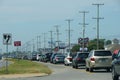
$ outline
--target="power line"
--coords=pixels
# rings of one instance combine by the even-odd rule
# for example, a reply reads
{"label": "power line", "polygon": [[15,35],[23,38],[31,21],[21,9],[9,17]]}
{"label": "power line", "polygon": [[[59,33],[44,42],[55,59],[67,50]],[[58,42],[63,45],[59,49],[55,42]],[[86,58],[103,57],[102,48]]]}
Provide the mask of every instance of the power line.
{"label": "power line", "polygon": [[99,49],[99,20],[101,19],[105,19],[100,17],[99,16],[99,8],[101,5],[105,5],[103,4],[93,4],[91,5],[96,5],[97,7],[97,17],[96,18],[92,18],[97,20],[97,49]]}

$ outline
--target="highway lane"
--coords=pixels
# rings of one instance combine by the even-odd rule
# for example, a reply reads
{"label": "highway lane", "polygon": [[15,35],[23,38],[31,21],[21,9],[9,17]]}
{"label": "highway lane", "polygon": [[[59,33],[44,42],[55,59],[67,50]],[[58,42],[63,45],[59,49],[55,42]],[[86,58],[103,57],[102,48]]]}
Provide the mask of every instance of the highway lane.
{"label": "highway lane", "polygon": [[36,77],[22,78],[8,79],[0,79],[3,80],[112,80],[111,72],[106,72],[106,70],[98,70],[100,71],[97,70],[91,73],[90,72],[86,72],[84,67],[78,69],[74,69],[70,66],[65,66],[61,64],[56,64],[44,63],[42,63],[46,65],[53,70],[53,73],[50,75],[42,77]]}

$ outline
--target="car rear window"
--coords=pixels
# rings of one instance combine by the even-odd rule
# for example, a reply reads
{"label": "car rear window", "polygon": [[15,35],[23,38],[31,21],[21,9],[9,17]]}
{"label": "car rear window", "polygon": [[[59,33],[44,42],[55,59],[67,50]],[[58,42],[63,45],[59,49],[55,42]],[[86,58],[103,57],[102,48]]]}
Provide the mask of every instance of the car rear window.
{"label": "car rear window", "polygon": [[78,57],[79,55],[79,57],[83,57],[87,58],[88,57],[88,53],[79,53]]}
{"label": "car rear window", "polygon": [[98,56],[112,56],[112,53],[109,51],[95,51],[95,54],[93,55]]}

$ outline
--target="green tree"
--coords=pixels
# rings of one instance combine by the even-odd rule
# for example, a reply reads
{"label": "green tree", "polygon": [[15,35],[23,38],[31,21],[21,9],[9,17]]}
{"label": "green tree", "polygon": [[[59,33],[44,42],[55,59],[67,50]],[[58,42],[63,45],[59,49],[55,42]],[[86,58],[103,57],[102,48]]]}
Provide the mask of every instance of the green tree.
{"label": "green tree", "polygon": [[80,47],[80,45],[76,44],[78,45],[73,46],[72,50],[70,51],[74,52],[78,52]]}
{"label": "green tree", "polygon": [[110,40],[109,40],[105,41],[106,46],[107,45],[109,45],[113,42]]}

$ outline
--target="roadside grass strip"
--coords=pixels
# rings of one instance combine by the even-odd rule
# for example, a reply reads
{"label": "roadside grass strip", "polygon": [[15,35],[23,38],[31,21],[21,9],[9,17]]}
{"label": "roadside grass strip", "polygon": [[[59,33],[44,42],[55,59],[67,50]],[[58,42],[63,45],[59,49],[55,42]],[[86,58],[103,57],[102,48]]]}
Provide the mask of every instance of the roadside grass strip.
{"label": "roadside grass strip", "polygon": [[13,59],[9,59],[9,61],[14,62],[8,66],[8,73],[6,73],[6,67],[4,67],[0,68],[0,75],[5,74],[22,74],[35,73],[40,73],[51,74],[52,72],[48,67],[40,63],[33,62],[28,60],[21,60]]}

